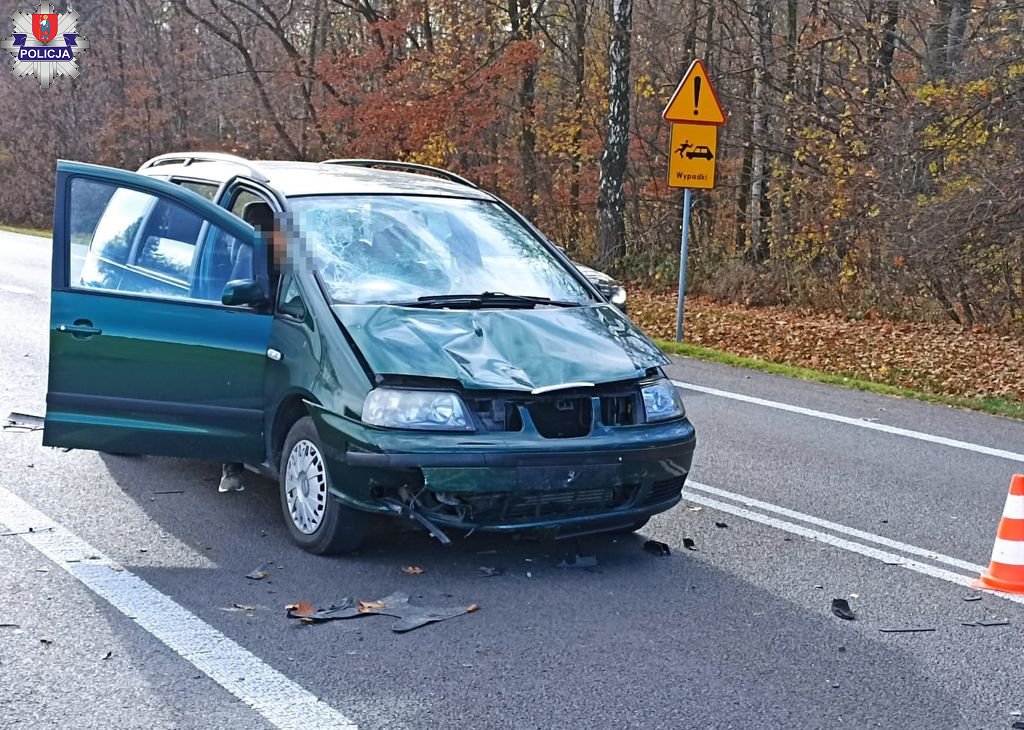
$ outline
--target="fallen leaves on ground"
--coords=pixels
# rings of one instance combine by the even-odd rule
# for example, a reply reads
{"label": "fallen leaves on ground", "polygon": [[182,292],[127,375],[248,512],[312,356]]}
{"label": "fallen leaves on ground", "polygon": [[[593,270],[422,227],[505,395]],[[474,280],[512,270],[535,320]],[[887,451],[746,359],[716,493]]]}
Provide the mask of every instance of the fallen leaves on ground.
{"label": "fallen leaves on ground", "polygon": [[[802,367],[940,395],[972,397],[1001,397],[1024,402],[1024,339],[988,331],[981,328],[967,329],[954,324],[927,323],[874,319],[852,320],[839,315],[778,306],[755,308],[715,301],[705,297],[686,297],[685,342],[728,352],[734,355]],[[651,337],[674,340],[676,294],[630,289],[630,317]]]}

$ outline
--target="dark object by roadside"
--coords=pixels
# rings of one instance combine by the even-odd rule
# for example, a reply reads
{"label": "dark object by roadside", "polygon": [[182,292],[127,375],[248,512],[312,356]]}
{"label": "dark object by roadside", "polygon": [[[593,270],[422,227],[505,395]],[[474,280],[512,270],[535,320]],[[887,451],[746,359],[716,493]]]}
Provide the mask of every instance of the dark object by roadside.
{"label": "dark object by roadside", "polygon": [[256,580],[261,580],[267,577],[268,574],[266,565],[261,565],[245,576],[247,579]]}
{"label": "dark object by roadside", "polygon": [[729,527],[727,523],[723,522],[716,522],[714,523],[716,528],[726,529]]}
{"label": "dark object by roadside", "polygon": [[982,595],[971,595],[969,596],[964,596],[962,599],[963,601],[968,602],[978,601],[982,600]]}
{"label": "dark object by roadside", "polygon": [[644,543],[643,550],[658,556],[670,556],[671,552],[670,548],[667,544],[653,540],[649,540]]}
{"label": "dark object by roadside", "polygon": [[308,602],[287,606],[287,617],[301,620],[305,623],[318,623],[334,620],[356,618],[367,615],[386,615],[400,619],[391,627],[394,632],[403,633],[431,623],[442,621],[479,610],[477,605],[448,607],[425,607],[415,606],[409,603],[409,597],[403,593],[397,592],[376,601],[357,601],[349,597],[344,598],[340,604],[316,611]]}
{"label": "dark object by roadside", "polygon": [[42,430],[44,423],[43,417],[15,412],[11,412],[8,416],[5,424],[3,427],[3,431],[13,431],[26,432]]}
{"label": "dark object by roadside", "polygon": [[598,561],[595,555],[584,556],[577,554],[571,563],[565,560],[561,561],[556,567],[566,569],[588,569],[597,567]]}
{"label": "dark object by roadside", "polygon": [[486,577],[493,577],[500,576],[504,574],[504,569],[499,567],[495,567],[481,566],[478,570]]}
{"label": "dark object by roadside", "polygon": [[1015,721],[1011,726],[1011,730],[1024,730],[1024,721]]}
{"label": "dark object by roadside", "polygon": [[691,538],[687,537],[683,539],[683,544],[685,549],[696,551],[697,549],[695,541]]}
{"label": "dark object by roadside", "polygon": [[855,620],[855,615],[846,599],[838,598],[833,598],[831,604],[831,612],[837,617],[846,620]]}
{"label": "dark object by roadside", "polygon": [[1010,620],[1001,618],[999,619],[985,619],[972,622],[962,622],[962,625],[967,626],[989,627],[996,626],[1003,626],[1010,625]]}
{"label": "dark object by roadside", "polygon": [[887,627],[885,628],[879,628],[879,631],[883,633],[907,633],[930,632],[934,632],[936,627]]}

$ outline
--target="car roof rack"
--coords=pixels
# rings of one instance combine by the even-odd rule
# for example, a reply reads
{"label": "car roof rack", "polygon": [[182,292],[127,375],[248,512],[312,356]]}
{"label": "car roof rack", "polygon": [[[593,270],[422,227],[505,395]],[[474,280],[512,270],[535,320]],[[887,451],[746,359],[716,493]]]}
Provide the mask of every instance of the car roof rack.
{"label": "car roof rack", "polygon": [[139,171],[163,165],[178,164],[185,166],[198,162],[220,162],[238,165],[246,168],[251,177],[260,182],[268,182],[269,178],[253,163],[247,159],[233,154],[210,152],[189,152],[187,153],[170,153],[159,155],[148,160],[140,166]]}
{"label": "car roof rack", "polygon": [[337,158],[325,160],[320,164],[328,164],[345,165],[370,168],[374,167],[385,168],[416,173],[431,173],[439,176],[449,181],[464,185],[474,189],[480,189],[477,185],[465,178],[442,168],[415,163],[396,161],[368,159],[351,159]]}

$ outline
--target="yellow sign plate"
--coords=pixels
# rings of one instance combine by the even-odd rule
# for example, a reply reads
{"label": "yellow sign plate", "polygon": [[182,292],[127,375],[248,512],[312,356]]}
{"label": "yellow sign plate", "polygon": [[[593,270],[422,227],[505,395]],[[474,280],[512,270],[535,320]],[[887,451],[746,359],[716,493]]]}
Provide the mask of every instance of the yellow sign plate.
{"label": "yellow sign plate", "polygon": [[696,59],[689,68],[663,112],[664,121],[676,123],[684,123],[722,125],[726,122],[724,112],[702,61]]}
{"label": "yellow sign plate", "polygon": [[714,187],[717,155],[717,126],[701,124],[673,124],[671,128],[668,183],[670,187],[698,189],[710,189]]}

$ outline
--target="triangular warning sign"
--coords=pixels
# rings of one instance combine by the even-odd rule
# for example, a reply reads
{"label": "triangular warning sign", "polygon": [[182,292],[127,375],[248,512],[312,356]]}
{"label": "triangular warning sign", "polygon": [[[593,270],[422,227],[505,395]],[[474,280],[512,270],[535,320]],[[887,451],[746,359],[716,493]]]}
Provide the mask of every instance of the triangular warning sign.
{"label": "triangular warning sign", "polygon": [[664,111],[663,118],[668,122],[717,125],[723,125],[726,121],[724,113],[702,60],[695,60],[687,71]]}

